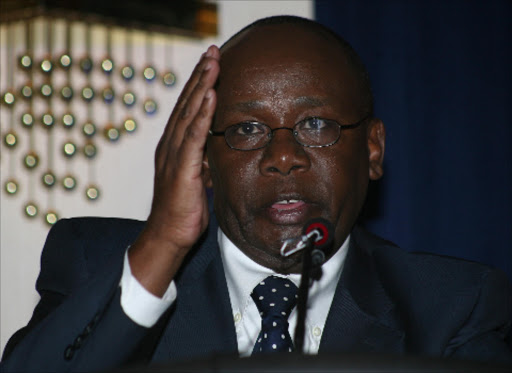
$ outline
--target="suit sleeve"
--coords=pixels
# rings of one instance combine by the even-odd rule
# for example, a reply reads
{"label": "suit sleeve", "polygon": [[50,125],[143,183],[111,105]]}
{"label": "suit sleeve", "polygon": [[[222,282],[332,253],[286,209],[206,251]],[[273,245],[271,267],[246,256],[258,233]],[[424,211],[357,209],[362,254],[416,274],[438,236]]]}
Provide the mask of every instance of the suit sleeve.
{"label": "suit sleeve", "polygon": [[[41,259],[41,270],[36,286],[41,298],[28,325],[13,336],[6,347],[2,363],[2,371],[93,371],[121,365],[131,360],[138,350],[139,345],[150,335],[154,334],[152,329],[141,327],[129,319],[122,310],[120,303],[120,289],[118,285],[122,273],[123,255],[133,236],[125,232],[116,234],[116,229],[109,229],[105,226],[106,220],[92,224],[84,224],[74,219],[60,222],[53,227],[48,236]],[[102,244],[107,246],[93,248],[87,246],[99,244],[95,237],[101,237]],[[93,259],[87,257],[92,249],[100,253]]]}
{"label": "suit sleeve", "polygon": [[509,344],[511,340],[512,290],[509,281],[503,273],[493,270],[485,275],[478,299],[466,323],[452,339],[447,347],[446,354],[453,357],[465,359],[508,363],[512,363],[512,346]]}

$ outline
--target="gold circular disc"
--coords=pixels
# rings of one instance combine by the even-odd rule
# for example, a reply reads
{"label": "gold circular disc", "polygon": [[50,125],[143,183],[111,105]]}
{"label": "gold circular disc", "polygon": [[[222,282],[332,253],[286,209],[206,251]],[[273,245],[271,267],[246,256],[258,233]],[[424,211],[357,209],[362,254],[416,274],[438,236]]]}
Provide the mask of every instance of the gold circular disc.
{"label": "gold circular disc", "polygon": [[96,128],[95,124],[89,121],[82,125],[82,130],[85,136],[90,137],[94,136],[96,132]]}
{"label": "gold circular disc", "polygon": [[119,140],[120,135],[120,131],[115,127],[112,125],[107,125],[104,130],[104,134],[105,138],[112,142]]}
{"label": "gold circular disc", "polygon": [[52,171],[47,171],[47,172],[43,174],[42,179],[43,185],[48,188],[52,188],[55,184],[56,182],[56,178]]}
{"label": "gold circular disc", "polygon": [[21,117],[21,122],[23,125],[24,126],[29,128],[33,126],[34,122],[34,118],[32,114],[30,113],[23,113]]}
{"label": "gold circular disc", "polygon": [[75,189],[77,182],[76,184],[76,179],[71,175],[66,175],[62,180],[62,186],[63,186],[65,190],[70,191],[74,189]]}
{"label": "gold circular disc", "polygon": [[123,126],[126,132],[130,132],[130,133],[135,131],[137,127],[137,125],[134,119],[130,118],[128,118],[124,121]]}
{"label": "gold circular disc", "polygon": [[99,197],[99,190],[96,186],[92,185],[91,185],[87,187],[86,192],[86,196],[89,200],[93,201],[98,199]]}
{"label": "gold circular disc", "polygon": [[36,204],[32,202],[28,202],[25,206],[25,213],[28,217],[32,218],[37,216],[38,212],[38,208]]}
{"label": "gold circular disc", "polygon": [[27,54],[20,56],[19,61],[20,67],[26,70],[29,70],[32,66],[32,59],[30,55]]}
{"label": "gold circular disc", "polygon": [[62,55],[61,55],[59,59],[59,61],[60,67],[66,70],[70,68],[72,63],[72,59],[70,55],[66,53]]}
{"label": "gold circular disc", "polygon": [[166,72],[162,77],[162,81],[165,86],[170,87],[174,86],[176,83],[176,78],[175,74],[169,71],[170,72]]}
{"label": "gold circular disc", "polygon": [[112,60],[113,59],[107,58],[104,59],[101,64],[101,67],[104,73],[109,74],[113,71],[114,67],[114,64]]}
{"label": "gold circular disc", "polygon": [[73,157],[76,153],[76,146],[73,142],[69,141],[64,144],[62,149],[65,156],[69,158]]}
{"label": "gold circular disc", "polygon": [[144,102],[144,111],[148,114],[150,115],[155,113],[157,110],[157,103],[152,99],[146,99]]}
{"label": "gold circular disc", "polygon": [[94,91],[92,87],[88,86],[87,86],[82,89],[82,97],[86,102],[90,102],[94,97]]}
{"label": "gold circular disc", "polygon": [[4,186],[5,187],[5,191],[10,195],[13,195],[17,193],[18,191],[18,184],[16,180],[12,179],[11,179],[7,181]]}
{"label": "gold circular disc", "polygon": [[12,131],[9,131],[4,137],[4,141],[7,147],[8,146],[10,148],[14,148],[18,143],[18,141],[16,133]]}
{"label": "gold circular disc", "polygon": [[65,85],[67,86],[62,87],[60,92],[61,96],[62,99],[67,102],[71,101],[73,97],[74,92],[71,86]]}
{"label": "gold circular disc", "polygon": [[91,142],[87,142],[84,147],[83,150],[84,155],[88,158],[91,159],[95,157],[97,153],[97,150],[95,145]]}
{"label": "gold circular disc", "polygon": [[24,164],[26,168],[30,169],[34,169],[38,164],[39,159],[38,154],[32,151],[27,154],[26,155],[24,158]]}
{"label": "gold circular disc", "polygon": [[15,95],[11,92],[7,91],[3,96],[3,102],[7,105],[9,106],[14,105],[15,101]]}
{"label": "gold circular disc", "polygon": [[57,221],[58,220],[58,216],[56,212],[51,210],[46,213],[45,218],[46,223],[50,225],[54,225]]}
{"label": "gold circular disc", "polygon": [[69,113],[65,113],[62,117],[62,123],[64,127],[68,129],[72,128],[75,124],[75,119],[73,115]]}
{"label": "gold circular disc", "polygon": [[146,81],[150,82],[154,80],[157,74],[155,68],[151,66],[147,66],[143,71],[143,75]]}
{"label": "gold circular disc", "polygon": [[29,84],[27,84],[21,87],[23,88],[20,89],[20,93],[23,98],[27,100],[30,100],[33,96],[33,90],[31,85]]}
{"label": "gold circular disc", "polygon": [[50,113],[44,113],[41,119],[41,123],[47,128],[51,128],[55,123],[55,119],[53,115]]}

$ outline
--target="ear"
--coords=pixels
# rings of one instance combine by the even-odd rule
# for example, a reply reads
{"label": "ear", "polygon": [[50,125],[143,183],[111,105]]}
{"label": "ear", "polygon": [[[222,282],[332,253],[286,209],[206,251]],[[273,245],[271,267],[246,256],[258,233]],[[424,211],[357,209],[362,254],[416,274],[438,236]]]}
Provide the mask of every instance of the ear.
{"label": "ear", "polygon": [[381,178],[383,174],[383,163],[385,147],[385,128],[383,122],[377,118],[372,119],[367,128],[368,153],[369,157],[369,176],[370,180],[377,180]]}
{"label": "ear", "polygon": [[211,175],[211,172],[208,158],[207,149],[205,149],[203,157],[202,166],[202,171],[203,183],[206,188],[212,188],[213,186]]}

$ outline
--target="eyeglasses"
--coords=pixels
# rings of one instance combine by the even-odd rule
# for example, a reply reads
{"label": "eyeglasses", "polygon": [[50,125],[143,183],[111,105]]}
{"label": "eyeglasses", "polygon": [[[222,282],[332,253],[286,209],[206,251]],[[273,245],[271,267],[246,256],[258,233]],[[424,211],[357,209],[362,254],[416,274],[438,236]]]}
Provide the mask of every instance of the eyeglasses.
{"label": "eyeglasses", "polygon": [[280,130],[290,130],[298,143],[302,146],[316,148],[327,147],[333,145],[339,140],[342,129],[352,129],[357,127],[370,117],[368,115],[356,123],[342,125],[333,120],[316,117],[309,117],[299,122],[292,128],[284,127],[280,127],[272,129],[265,124],[253,121],[246,121],[230,126],[224,131],[217,131],[209,130],[209,134],[213,136],[224,136],[226,142],[229,147],[236,150],[247,151],[260,149],[268,145],[273,137],[275,131]]}

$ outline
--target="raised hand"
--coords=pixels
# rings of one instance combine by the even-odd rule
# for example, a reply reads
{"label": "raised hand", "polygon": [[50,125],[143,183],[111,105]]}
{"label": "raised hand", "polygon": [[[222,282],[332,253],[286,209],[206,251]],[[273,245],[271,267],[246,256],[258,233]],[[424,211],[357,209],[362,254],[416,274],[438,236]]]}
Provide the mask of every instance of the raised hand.
{"label": "raised hand", "polygon": [[215,110],[216,95],[213,87],[219,73],[219,49],[212,45],[201,58],[184,88],[170,117],[156,150],[155,165],[154,193],[151,211],[144,229],[129,251],[130,266],[134,275],[148,291],[160,296],[164,293],[182,262],[183,258],[204,231],[208,223],[208,210],[202,162],[203,163],[206,140]]}

